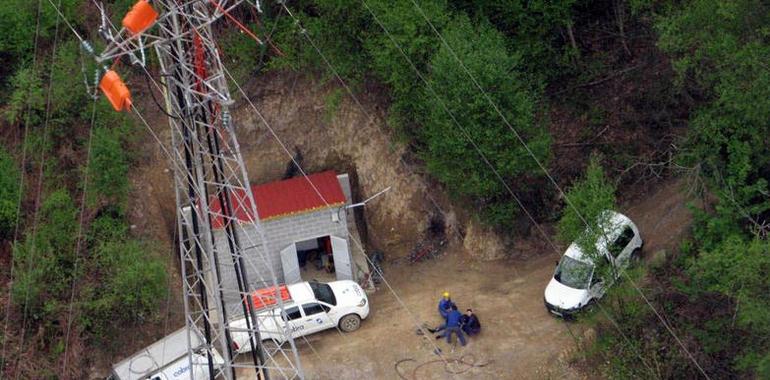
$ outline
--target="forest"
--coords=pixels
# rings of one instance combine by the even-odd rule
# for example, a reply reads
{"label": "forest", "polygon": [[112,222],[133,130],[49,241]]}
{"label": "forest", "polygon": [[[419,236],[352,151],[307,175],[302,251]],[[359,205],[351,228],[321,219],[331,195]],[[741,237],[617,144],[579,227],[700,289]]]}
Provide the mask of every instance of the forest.
{"label": "forest", "polygon": [[[410,157],[458,203],[500,234],[537,235],[530,220],[556,226],[558,240],[564,244],[579,238],[584,226],[578,211],[591,220],[625,200],[623,194],[637,188],[654,188],[661,177],[684,177],[696,201],[689,205],[695,218],[687,236],[675,251],[646,259],[601,302],[613,321],[596,312],[588,320],[599,332],[582,368],[590,377],[619,378],[770,378],[770,111],[770,4],[760,0],[392,0],[298,0],[285,2],[301,23],[295,22],[278,3],[263,2],[264,14],[241,11],[247,27],[269,41],[261,47],[227,24],[217,26],[226,63],[238,81],[271,72],[309,72],[333,84],[342,79],[355,94],[375,89],[387,99],[387,124],[396,140],[407,146]],[[77,378],[76,372],[57,375],[56,367],[71,354],[112,343],[121,333],[115,326],[157,320],[158,309],[173,285],[166,274],[174,262],[153,239],[133,234],[127,210],[131,206],[129,173],[142,155],[137,149],[146,135],[131,115],[114,113],[105,100],[91,96],[91,67],[83,64],[82,49],[47,1],[7,0],[0,3],[0,132],[0,250],[3,329],[0,374],[11,376],[22,361],[36,378]],[[84,35],[92,34],[100,16],[89,1],[58,0],[64,16]],[[105,1],[111,14],[124,14],[133,0]],[[127,81],[138,86],[150,86],[136,71]],[[348,93],[342,87],[325,101],[333,104]],[[639,298],[634,282],[647,283],[646,298]],[[23,346],[34,335],[46,344]],[[77,337],[78,347],[70,346],[70,336]]]}

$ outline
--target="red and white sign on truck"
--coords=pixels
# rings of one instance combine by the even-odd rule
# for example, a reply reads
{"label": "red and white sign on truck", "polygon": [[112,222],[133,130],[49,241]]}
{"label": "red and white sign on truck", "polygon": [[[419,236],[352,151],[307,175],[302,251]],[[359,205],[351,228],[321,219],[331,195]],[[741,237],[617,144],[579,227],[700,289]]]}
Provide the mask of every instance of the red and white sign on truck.
{"label": "red and white sign on truck", "polygon": [[[303,282],[279,286],[278,291],[273,287],[256,290],[251,296],[257,319],[261,341],[272,341],[279,345],[284,343],[289,331],[293,338],[297,338],[324,330],[337,327],[344,332],[352,332],[359,328],[362,320],[369,315],[369,303],[365,292],[356,282],[348,280],[327,283],[313,282]],[[249,352],[251,348],[248,332],[232,331],[232,337],[235,347],[239,353]],[[234,320],[230,325],[235,331],[239,328],[246,330],[246,319]],[[281,314],[277,298],[279,294],[285,311]]]}

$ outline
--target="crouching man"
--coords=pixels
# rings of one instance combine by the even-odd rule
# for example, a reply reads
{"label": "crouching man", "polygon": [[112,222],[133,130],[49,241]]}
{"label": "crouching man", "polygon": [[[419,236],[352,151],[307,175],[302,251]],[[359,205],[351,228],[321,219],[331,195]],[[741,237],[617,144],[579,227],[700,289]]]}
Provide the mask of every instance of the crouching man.
{"label": "crouching man", "polygon": [[457,305],[451,305],[451,308],[447,316],[446,323],[438,328],[436,332],[442,331],[443,329],[443,334],[438,335],[435,339],[439,339],[446,336],[447,343],[451,344],[451,337],[453,333],[457,336],[461,344],[461,346],[465,346],[466,342],[463,332],[461,328],[460,320],[463,316],[457,309]]}

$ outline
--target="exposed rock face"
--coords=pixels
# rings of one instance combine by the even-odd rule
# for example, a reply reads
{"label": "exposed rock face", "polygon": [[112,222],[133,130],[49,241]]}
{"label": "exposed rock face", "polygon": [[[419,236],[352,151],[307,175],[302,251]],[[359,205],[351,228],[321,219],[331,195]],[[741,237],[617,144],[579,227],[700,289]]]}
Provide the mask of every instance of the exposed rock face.
{"label": "exposed rock face", "polygon": [[467,224],[465,237],[463,241],[464,248],[473,258],[481,260],[495,260],[510,257],[511,253],[510,246],[510,242],[503,238],[494,231],[483,225],[477,219],[471,219]]}

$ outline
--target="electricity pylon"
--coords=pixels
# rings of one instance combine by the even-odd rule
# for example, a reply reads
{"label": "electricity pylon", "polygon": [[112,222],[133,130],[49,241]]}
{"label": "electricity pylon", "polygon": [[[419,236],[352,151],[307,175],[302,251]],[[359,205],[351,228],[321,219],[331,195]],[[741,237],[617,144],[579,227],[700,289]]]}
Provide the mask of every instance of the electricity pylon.
{"label": "electricity pylon", "polygon": [[[100,33],[109,43],[96,60],[103,63],[126,56],[149,75],[144,66],[146,49],[155,48],[160,64],[160,84],[165,96],[165,108],[171,130],[170,154],[174,177],[186,323],[190,334],[198,334],[205,342],[199,347],[188,345],[192,376],[208,372],[211,379],[233,379],[239,374],[258,377],[303,378],[299,357],[287,323],[279,317],[285,350],[279,345],[264,346],[260,338],[261,323],[251,306],[250,283],[266,283],[277,287],[276,277],[266,259],[264,237],[237,139],[229,107],[233,104],[211,25],[244,1],[186,0],[157,0],[152,2],[139,1],[125,17],[120,30],[115,29],[104,15]],[[248,353],[240,355],[233,340],[233,333],[248,333]],[[120,95],[103,89],[115,108],[130,108],[130,101],[121,104]],[[250,241],[250,234],[237,233],[244,226],[258,230],[259,241]],[[241,300],[240,310],[234,313],[225,303],[225,298]],[[235,280],[230,283],[221,275],[225,271],[235,272]],[[267,269],[257,271],[247,265],[255,262]],[[284,315],[280,296],[275,300]],[[253,278],[269,272],[268,278]],[[252,257],[245,261],[246,250]]]}

